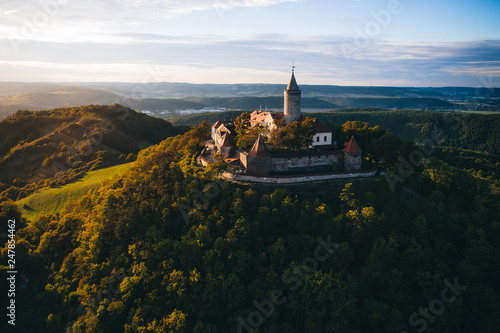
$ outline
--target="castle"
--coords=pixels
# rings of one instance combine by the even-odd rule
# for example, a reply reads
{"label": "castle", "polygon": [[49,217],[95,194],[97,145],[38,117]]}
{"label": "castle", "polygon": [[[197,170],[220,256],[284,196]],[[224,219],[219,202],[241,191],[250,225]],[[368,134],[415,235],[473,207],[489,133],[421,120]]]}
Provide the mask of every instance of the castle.
{"label": "castle", "polygon": [[[297,152],[275,152],[269,149],[262,136],[258,137],[250,151],[238,150],[235,144],[235,126],[233,121],[221,120],[213,124],[211,128],[211,139],[201,156],[201,161],[205,166],[217,151],[221,153],[233,166],[234,173],[260,177],[331,173],[344,174],[360,173],[362,169],[362,151],[354,137],[344,143],[343,149],[337,148],[337,143],[332,141],[332,134],[331,130],[315,118],[315,133],[312,138],[311,149],[304,150]],[[250,115],[250,122],[251,126],[260,125],[271,131],[275,129],[280,121],[288,124],[305,120],[301,113],[301,91],[296,81],[293,66],[289,84],[284,91],[284,113],[261,111],[253,111]]]}

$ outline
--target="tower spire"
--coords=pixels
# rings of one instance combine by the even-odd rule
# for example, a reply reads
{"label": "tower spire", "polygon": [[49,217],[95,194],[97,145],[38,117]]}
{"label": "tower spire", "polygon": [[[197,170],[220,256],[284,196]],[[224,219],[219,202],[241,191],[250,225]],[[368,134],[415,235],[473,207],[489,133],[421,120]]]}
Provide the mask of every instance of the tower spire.
{"label": "tower spire", "polygon": [[292,72],[291,76],[290,81],[287,87],[287,90],[292,91],[290,90],[296,91],[300,91],[300,89],[297,84],[294,74],[294,67],[292,67]]}

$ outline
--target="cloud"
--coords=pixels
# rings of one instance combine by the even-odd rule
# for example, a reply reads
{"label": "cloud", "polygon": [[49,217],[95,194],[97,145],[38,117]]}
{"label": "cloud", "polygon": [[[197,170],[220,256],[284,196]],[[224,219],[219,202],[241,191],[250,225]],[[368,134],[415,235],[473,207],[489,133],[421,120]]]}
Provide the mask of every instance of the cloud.
{"label": "cloud", "polygon": [[[199,19],[193,15],[182,19],[183,15],[203,11],[213,10],[211,17],[222,22],[224,11],[236,8],[250,8],[267,7],[283,3],[289,3],[308,0],[162,0],[66,0],[25,0],[21,2],[14,0],[1,0],[0,5],[0,37],[4,37],[19,40],[35,40],[61,42],[77,42],[98,41],[109,32],[126,31],[138,31],[147,26],[150,32],[161,31],[170,20],[176,21],[169,26],[170,30],[175,29],[181,32],[188,27],[199,25]],[[198,28],[203,31],[203,25]]]}
{"label": "cloud", "polygon": [[215,1],[207,0],[118,0],[116,1],[125,7],[140,9],[149,9],[153,8],[156,10],[161,10],[165,12],[176,13],[184,13],[199,10],[206,10],[218,8],[222,8],[226,9],[240,7],[265,7],[286,2],[296,2],[301,0],[213,0]]}
{"label": "cloud", "polygon": [[[302,83],[350,85],[457,86],[480,86],[486,77],[490,86],[500,87],[500,40],[484,40],[460,42],[424,43],[410,42],[402,43],[375,41],[359,45],[352,39],[330,35],[318,36],[295,36],[274,34],[252,35],[236,37],[216,36],[190,36],[184,37],[145,33],[124,34],[106,34],[102,39],[114,42],[100,42],[62,43],[39,41],[26,42],[20,55],[10,50],[9,40],[0,40],[0,70],[3,74],[2,80],[19,81],[31,76],[31,80],[94,81],[129,81],[140,80],[145,66],[159,66],[169,73],[162,78],[167,81],[227,83],[250,82],[278,83],[287,80],[290,63],[295,62]],[[16,77],[15,65],[23,78]]]}
{"label": "cloud", "polygon": [[1,0],[0,5],[0,14],[2,25],[7,26],[15,24],[18,20],[44,20],[41,16],[48,16],[50,20],[59,20],[76,24],[91,22],[98,25],[133,24],[149,20],[153,18],[167,18],[192,12],[216,9],[249,8],[266,7],[282,3],[300,2],[308,0],[109,0],[105,1],[99,0],[25,0],[21,2],[14,0]]}

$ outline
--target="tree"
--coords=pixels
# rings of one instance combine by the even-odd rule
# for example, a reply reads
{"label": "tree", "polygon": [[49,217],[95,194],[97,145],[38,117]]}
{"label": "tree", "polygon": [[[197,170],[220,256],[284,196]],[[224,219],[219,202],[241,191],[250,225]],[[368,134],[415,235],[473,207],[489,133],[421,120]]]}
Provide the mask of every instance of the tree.
{"label": "tree", "polygon": [[296,121],[289,124],[284,127],[285,128],[275,130],[272,135],[272,139],[274,143],[281,147],[285,147],[289,148],[293,150],[297,150],[304,146],[309,147],[312,143],[312,138],[316,132],[315,127],[315,119],[307,117],[304,121]]}
{"label": "tree", "polygon": [[236,136],[236,144],[239,148],[246,149],[252,146],[257,139],[259,135],[267,136],[268,132],[267,128],[258,124],[254,125],[250,124],[250,115],[247,111],[238,116],[234,122],[235,126],[237,135]]}
{"label": "tree", "polygon": [[220,153],[214,154],[214,158],[215,162],[213,163],[208,164],[207,168],[205,169],[205,173],[210,175],[215,176],[225,171],[229,168],[229,164],[225,161],[225,156]]}
{"label": "tree", "polygon": [[275,125],[274,129],[270,131],[269,138],[270,142],[274,145],[275,148],[282,148],[284,147],[283,136],[283,130],[286,126],[284,120],[280,119],[276,119],[278,120],[275,120]]}
{"label": "tree", "polygon": [[234,123],[238,135],[244,133],[251,127],[250,118],[250,114],[247,112],[243,112],[242,114],[237,117]]}

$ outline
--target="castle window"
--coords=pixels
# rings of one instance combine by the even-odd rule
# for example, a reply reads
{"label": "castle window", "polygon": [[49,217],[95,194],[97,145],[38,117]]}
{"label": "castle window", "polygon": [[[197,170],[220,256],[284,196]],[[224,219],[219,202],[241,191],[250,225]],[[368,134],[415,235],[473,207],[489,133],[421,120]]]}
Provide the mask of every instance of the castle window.
{"label": "castle window", "polygon": [[316,138],[316,142],[319,142],[320,139],[318,135]]}
{"label": "castle window", "polygon": [[327,140],[327,136],[324,136],[324,142],[328,141]]}

